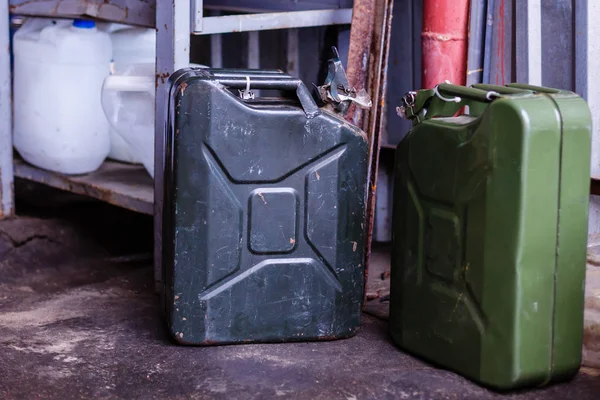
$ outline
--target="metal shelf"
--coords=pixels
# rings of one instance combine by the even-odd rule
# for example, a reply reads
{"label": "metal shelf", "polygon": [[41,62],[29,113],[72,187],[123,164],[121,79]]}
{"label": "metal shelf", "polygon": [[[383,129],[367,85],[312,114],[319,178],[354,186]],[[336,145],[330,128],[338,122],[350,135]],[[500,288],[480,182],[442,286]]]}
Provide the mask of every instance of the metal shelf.
{"label": "metal shelf", "polygon": [[44,170],[33,166],[19,159],[14,159],[14,176],[32,181],[63,190],[97,199],[124,208],[149,215],[153,214],[154,182],[142,166],[126,164],[107,160],[97,171],[88,174],[77,176],[68,176]]}
{"label": "metal shelf", "polygon": [[269,1],[259,0],[204,0],[204,8],[210,9],[249,12],[263,12],[286,11],[299,11],[344,8],[350,8],[354,5],[352,0],[273,0]]}
{"label": "metal shelf", "polygon": [[62,18],[91,17],[108,21],[142,26],[155,27],[156,11],[156,6],[155,1],[139,0],[9,0],[10,14],[28,16],[41,16]]}
{"label": "metal shelf", "polygon": [[[369,137],[372,168],[371,179],[376,176],[383,98],[385,94],[385,79],[393,0],[277,0],[269,3],[256,0],[227,0],[223,2],[206,0],[206,7],[214,9],[225,8],[229,10],[244,8],[270,12],[266,13],[204,17],[204,0],[0,0],[0,47],[0,117],[0,219],[13,215],[13,176],[94,198],[135,211],[155,216],[155,279],[160,283],[162,232],[162,195],[154,198],[153,193],[163,193],[162,176],[158,175],[154,182],[142,168],[108,161],[96,172],[82,176],[67,176],[38,169],[19,160],[14,161],[11,130],[11,98],[10,57],[8,15],[41,16],[60,18],[87,17],[113,22],[157,28],[156,49],[156,92],[161,94],[169,83],[168,77],[177,70],[190,65],[190,39],[192,34],[201,35],[214,34],[211,39],[211,50],[220,49],[220,33],[248,32],[251,50],[258,47],[258,31],[328,25],[347,25],[352,28],[339,31],[340,48],[348,50],[347,65],[348,79],[352,86],[365,89],[371,93],[375,107],[368,111],[352,110],[347,119],[364,129]],[[160,172],[163,167],[165,113],[156,113],[155,128],[155,169]],[[288,34],[288,56],[292,55],[290,65],[298,65],[298,50],[301,39],[297,29],[289,29]],[[369,197],[367,232],[372,224],[373,194],[370,190]],[[165,96],[156,96],[155,110],[166,110]],[[248,59],[249,67],[261,66]],[[367,251],[364,265],[369,264]],[[373,179],[371,187],[376,187]]]}
{"label": "metal shelf", "polygon": [[247,14],[232,15],[213,17],[204,17],[201,11],[194,14],[197,17],[192,28],[193,34],[202,35],[206,35],[235,32],[263,31],[267,30],[322,26],[339,25],[350,24],[352,19],[352,8],[342,9],[314,10],[269,13]]}

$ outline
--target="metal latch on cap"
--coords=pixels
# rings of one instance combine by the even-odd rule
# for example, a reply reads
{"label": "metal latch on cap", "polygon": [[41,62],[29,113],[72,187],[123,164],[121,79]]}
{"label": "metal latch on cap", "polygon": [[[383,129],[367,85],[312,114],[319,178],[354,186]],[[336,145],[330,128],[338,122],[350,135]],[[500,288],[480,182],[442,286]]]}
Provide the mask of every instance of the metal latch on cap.
{"label": "metal latch on cap", "polygon": [[328,61],[328,74],[322,86],[316,86],[320,98],[324,103],[331,104],[336,112],[343,114],[346,113],[351,103],[355,104],[361,108],[366,109],[372,107],[372,102],[367,92],[363,89],[357,90],[349,85],[346,73],[341,61],[336,47],[332,47],[334,57]]}

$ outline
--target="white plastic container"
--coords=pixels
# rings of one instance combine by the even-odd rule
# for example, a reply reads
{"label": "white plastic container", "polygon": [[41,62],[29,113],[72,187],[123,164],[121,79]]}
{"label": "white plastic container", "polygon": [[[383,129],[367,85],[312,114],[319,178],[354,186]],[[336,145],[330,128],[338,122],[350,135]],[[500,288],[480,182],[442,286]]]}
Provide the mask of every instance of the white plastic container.
{"label": "white plastic container", "polygon": [[[136,158],[142,163],[150,175],[154,178],[155,98],[155,71],[154,62],[144,64],[133,64],[119,74],[112,75],[106,78],[102,91],[102,103],[106,116],[112,127],[120,137],[124,139]],[[206,68],[206,66],[197,64],[189,64],[197,67]]]}
{"label": "white plastic container", "polygon": [[154,69],[154,63],[132,65],[120,74],[111,75],[105,79],[102,91],[102,103],[106,117],[116,133],[125,143],[135,158],[141,162],[150,175],[154,178],[154,114],[155,92]]}
{"label": "white plastic container", "polygon": [[[151,66],[150,76],[154,76],[156,37],[156,31],[151,29],[112,24],[109,29],[113,46],[113,61],[111,75],[122,76],[129,74],[133,71],[132,68],[139,71],[139,65],[144,70]],[[126,141],[111,126],[110,130],[111,146],[109,158],[124,162],[135,163],[140,162],[140,157],[134,152]],[[146,139],[153,141],[153,133]],[[117,101],[116,95],[113,94],[113,99],[108,101]],[[146,110],[140,110],[142,113]]]}
{"label": "white plastic container", "polygon": [[46,19],[28,19],[14,36],[14,146],[26,161],[41,168],[67,174],[83,174],[96,170],[107,156],[110,148],[109,125],[104,115],[101,103],[101,90],[104,79],[108,76],[112,51],[112,47],[109,35],[98,30],[93,22],[80,20],[70,21],[54,21]]}

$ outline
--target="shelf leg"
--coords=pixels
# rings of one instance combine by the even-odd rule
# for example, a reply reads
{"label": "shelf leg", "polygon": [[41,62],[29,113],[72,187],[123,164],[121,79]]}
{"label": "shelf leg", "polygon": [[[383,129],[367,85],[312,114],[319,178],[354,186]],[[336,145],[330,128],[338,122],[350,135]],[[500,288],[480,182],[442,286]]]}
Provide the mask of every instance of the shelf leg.
{"label": "shelf leg", "polygon": [[13,169],[12,144],[12,117],[11,96],[12,92],[10,62],[10,52],[9,9],[8,0],[0,0],[0,48],[4,56],[0,56],[0,220],[14,215]]}
{"label": "shelf leg", "polygon": [[161,1],[156,1],[156,24],[157,28],[156,61],[156,84],[155,155],[154,180],[155,184],[154,211],[154,266],[155,288],[158,293],[162,292],[162,219],[163,197],[164,146],[167,103],[167,94],[170,75],[177,70],[189,66],[190,54],[190,0],[174,0],[173,2]]}

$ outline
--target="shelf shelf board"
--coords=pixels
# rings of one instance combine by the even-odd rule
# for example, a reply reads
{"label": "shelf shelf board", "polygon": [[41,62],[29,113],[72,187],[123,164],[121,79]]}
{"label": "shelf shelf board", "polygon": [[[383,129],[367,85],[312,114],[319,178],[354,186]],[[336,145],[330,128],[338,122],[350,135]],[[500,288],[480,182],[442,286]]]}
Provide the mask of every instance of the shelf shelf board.
{"label": "shelf shelf board", "polygon": [[347,0],[273,0],[269,1],[259,0],[203,0],[203,7],[208,9],[250,12],[301,11],[327,9],[350,8],[353,6],[353,0]]}
{"label": "shelf shelf board", "polygon": [[91,17],[106,21],[151,27],[155,27],[155,23],[156,5],[155,0],[147,1],[149,0],[10,0],[10,13],[15,15],[32,16],[38,16],[64,18]]}
{"label": "shelf shelf board", "polygon": [[142,166],[109,161],[104,162],[102,166],[96,171],[88,174],[76,176],[67,176],[35,167],[19,159],[14,159],[14,175],[20,178],[40,183],[63,190],[97,199],[114,205],[145,214],[152,215],[153,211],[154,187],[153,180]]}

